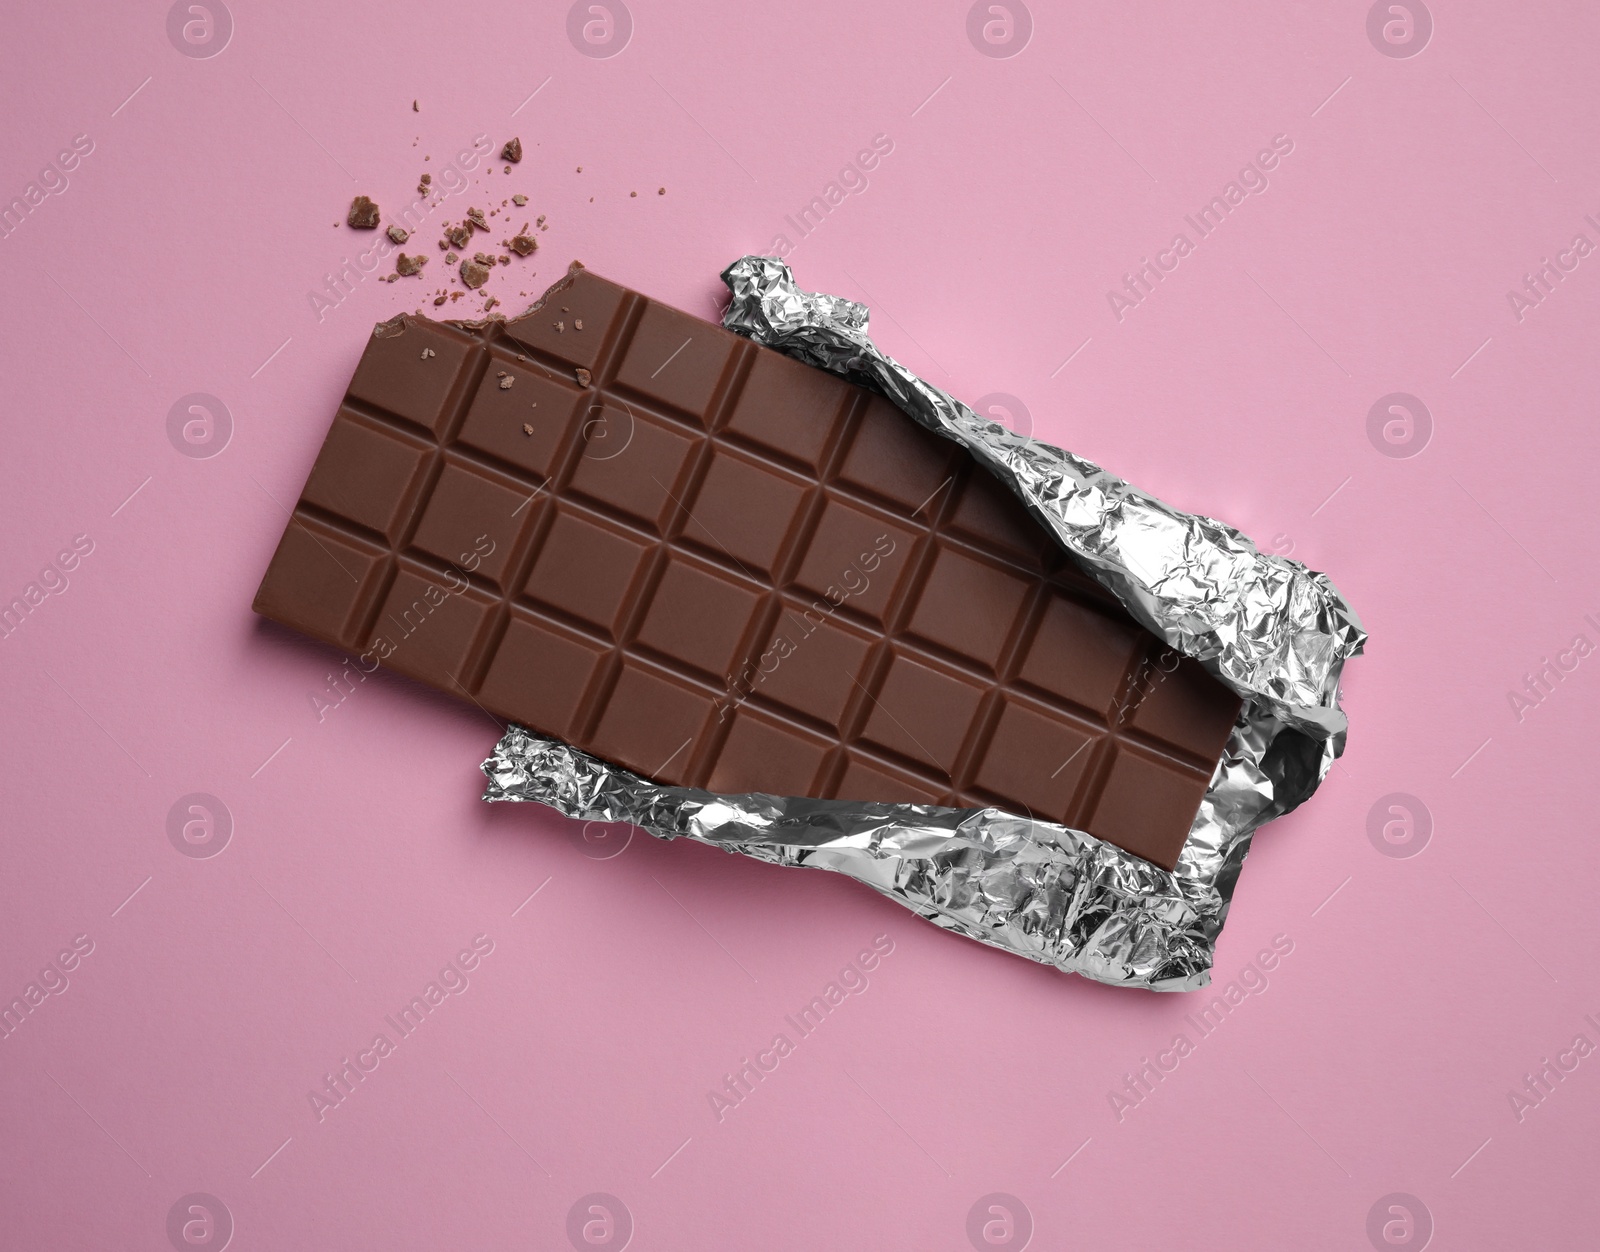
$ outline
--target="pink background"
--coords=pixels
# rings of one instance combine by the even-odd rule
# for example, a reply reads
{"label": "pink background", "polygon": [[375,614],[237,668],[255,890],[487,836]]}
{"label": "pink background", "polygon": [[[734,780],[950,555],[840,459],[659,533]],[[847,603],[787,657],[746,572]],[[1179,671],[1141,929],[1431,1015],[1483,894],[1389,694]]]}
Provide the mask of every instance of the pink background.
{"label": "pink background", "polygon": [[[236,1248],[565,1248],[568,1209],[594,1191],[628,1210],[634,1248],[968,1248],[967,1213],[987,1193],[1008,1193],[1016,1222],[977,1247],[1074,1248],[1366,1248],[1369,1209],[1391,1192],[1415,1197],[1386,1246],[1450,1248],[1578,1247],[1600,1219],[1600,1192],[1577,1182],[1600,1127],[1600,1051],[1518,1116],[1507,1094],[1581,1035],[1600,1046],[1592,781],[1600,655],[1583,660],[1519,721],[1507,693],[1581,634],[1600,645],[1594,517],[1599,253],[1518,322],[1506,293],[1581,232],[1600,246],[1600,123],[1592,99],[1600,16],[1587,4],[1440,2],[1420,56],[1380,55],[1360,3],[1036,5],[1028,46],[981,56],[962,4],[633,4],[631,42],[614,58],[579,55],[562,4],[234,3],[231,42],[212,58],[179,55],[159,3],[13,7],[0,60],[0,200],[16,196],[81,133],[94,149],[0,244],[7,429],[0,493],[0,600],[22,595],[77,534],[94,549],[0,645],[4,851],[0,1000],[10,1001],[80,933],[94,950],[0,1045],[0,1210],[6,1247],[164,1249],[173,1203],[201,1191],[227,1207]],[[869,301],[884,348],[961,397],[1019,396],[1037,433],[1329,573],[1362,614],[1373,642],[1347,672],[1350,751],[1309,806],[1258,835],[1216,957],[1220,987],[1281,934],[1293,949],[1210,1036],[1186,1020],[1212,998],[1112,991],[943,934],[854,884],[638,837],[610,860],[588,856],[573,824],[532,806],[484,806],[478,764],[496,737],[482,714],[380,672],[320,722],[311,702],[337,657],[253,618],[249,603],[372,322],[411,307],[443,277],[437,251],[425,283],[363,281],[319,322],[307,295],[371,237],[333,226],[356,191],[393,206],[479,132],[528,150],[513,177],[484,171],[434,221],[522,190],[551,223],[536,258],[491,283],[511,311],[571,260],[710,317],[722,266],[789,233],[801,284]],[[879,933],[894,943],[870,981],[719,1123],[706,1096]],[[494,949],[432,1018],[319,1122],[307,1097],[479,933]],[[1235,212],[1120,322],[1106,296],[1278,134],[1294,148]],[[220,397],[235,427],[219,455],[184,457],[167,438],[168,407],[191,391]],[[216,796],[234,824],[220,855],[182,856],[166,835],[169,809],[195,791]],[[807,239],[784,225],[879,133],[894,149]],[[1387,392],[1411,393],[1432,413],[1432,439],[1387,446],[1368,438],[1368,409]],[[1109,1096],[1182,1032],[1193,1050],[1120,1120]],[[1367,832],[1398,791],[1418,833],[1385,856]]]}

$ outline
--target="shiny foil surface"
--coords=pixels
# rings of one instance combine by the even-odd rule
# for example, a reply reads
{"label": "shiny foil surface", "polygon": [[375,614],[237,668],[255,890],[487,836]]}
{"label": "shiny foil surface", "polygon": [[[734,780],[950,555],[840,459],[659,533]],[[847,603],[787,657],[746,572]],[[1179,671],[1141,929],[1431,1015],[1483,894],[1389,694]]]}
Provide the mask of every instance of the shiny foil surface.
{"label": "shiny foil surface", "polygon": [[1146,627],[1201,663],[1243,698],[1243,707],[1178,862],[1171,873],[1083,832],[999,811],[752,795],[730,796],[660,785],[513,725],[484,764],[487,800],[541,802],[574,819],[633,823],[660,839],[685,837],[777,864],[834,870],[856,878],[946,929],[1100,982],[1162,990],[1190,990],[1207,984],[1215,944],[1253,831],[1310,797],[1343,747],[1348,723],[1338,703],[1340,671],[1366,640],[1357,615],[1326,577],[1291,559],[1260,553],[1248,538],[1211,518],[1181,513],[1082,458],[986,419],[879,351],[869,338],[866,306],[797,288],[787,264],[772,257],[746,256],[722,273],[733,296],[723,323],[738,334],[884,394],[920,424],[965,446],[1023,501],[1037,521]]}

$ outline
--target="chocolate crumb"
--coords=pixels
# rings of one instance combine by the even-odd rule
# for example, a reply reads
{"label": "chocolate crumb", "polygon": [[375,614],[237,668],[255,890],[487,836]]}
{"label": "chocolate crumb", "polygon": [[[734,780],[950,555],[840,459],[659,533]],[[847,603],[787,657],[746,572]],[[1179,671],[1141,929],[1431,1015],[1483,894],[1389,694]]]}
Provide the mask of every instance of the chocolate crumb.
{"label": "chocolate crumb", "polygon": [[469,207],[466,212],[466,217],[471,226],[486,232],[489,230],[487,222],[481,209]]}
{"label": "chocolate crumb", "polygon": [[358,229],[375,229],[379,223],[380,207],[367,196],[357,195],[352,201],[347,217],[347,223],[350,227]]}
{"label": "chocolate crumb", "polygon": [[466,287],[474,290],[482,287],[489,277],[489,269],[480,262],[474,260],[462,262],[460,269],[461,280]]}
{"label": "chocolate crumb", "polygon": [[465,248],[472,236],[472,232],[469,226],[465,224],[459,224],[452,226],[446,225],[445,236],[450,244],[458,248]]}
{"label": "chocolate crumb", "polygon": [[409,237],[409,232],[396,224],[392,224],[387,229],[387,234],[390,240],[398,245],[406,243]]}
{"label": "chocolate crumb", "polygon": [[583,328],[583,324],[581,319],[574,319],[574,328],[580,332]]}
{"label": "chocolate crumb", "polygon": [[448,252],[445,258],[446,263],[453,265],[459,260],[458,256],[453,252]]}
{"label": "chocolate crumb", "polygon": [[630,198],[637,198],[637,191],[630,191]]}
{"label": "chocolate crumb", "polygon": [[514,377],[502,371],[499,375],[499,388],[503,390],[510,390],[515,381]]}
{"label": "chocolate crumb", "polygon": [[439,295],[433,300],[433,304],[435,307],[443,305],[446,301],[447,297],[444,295]]}
{"label": "chocolate crumb", "polygon": [[431,174],[425,172],[420,175],[419,181],[421,185],[426,186],[430,185],[432,181]]}
{"label": "chocolate crumb", "polygon": [[421,254],[409,255],[402,252],[398,255],[396,263],[396,274],[404,276],[418,276],[427,262],[427,257]]}
{"label": "chocolate crumb", "polygon": [[502,160],[514,163],[520,162],[522,155],[522,146],[519,138],[514,137],[504,145],[501,154]]}
{"label": "chocolate crumb", "polygon": [[458,290],[450,293],[448,298],[453,302],[460,299],[464,293]]}
{"label": "chocolate crumb", "polygon": [[558,321],[553,324],[558,333],[564,333],[565,326],[563,321]]}
{"label": "chocolate crumb", "polygon": [[581,386],[590,387],[592,376],[589,370],[579,367],[575,371],[577,381]]}
{"label": "chocolate crumb", "polygon": [[579,166],[581,167],[577,167],[576,172],[581,174],[583,171],[583,167]]}
{"label": "chocolate crumb", "polygon": [[546,227],[547,216],[541,213],[536,219],[535,224],[542,229]]}
{"label": "chocolate crumb", "polygon": [[487,297],[484,306],[485,313],[496,306],[499,302],[497,298],[491,295]]}
{"label": "chocolate crumb", "polygon": [[522,428],[523,433],[527,436],[532,436],[535,432],[531,424],[523,423]]}
{"label": "chocolate crumb", "polygon": [[426,360],[432,357],[436,356],[436,351],[431,348],[423,348],[420,355],[420,359]]}
{"label": "chocolate crumb", "polygon": [[528,198],[526,195],[519,193],[512,196],[512,202],[520,207],[526,205]]}
{"label": "chocolate crumb", "polygon": [[658,188],[658,195],[664,196],[666,193],[666,189],[663,185],[663,187]]}

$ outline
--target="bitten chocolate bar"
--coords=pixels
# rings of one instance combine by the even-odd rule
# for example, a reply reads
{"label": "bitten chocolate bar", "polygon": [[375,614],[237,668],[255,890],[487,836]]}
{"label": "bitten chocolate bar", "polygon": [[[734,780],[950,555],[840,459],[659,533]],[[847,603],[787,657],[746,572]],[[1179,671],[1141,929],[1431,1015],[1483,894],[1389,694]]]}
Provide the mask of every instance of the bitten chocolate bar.
{"label": "bitten chocolate bar", "polygon": [[404,314],[375,328],[254,603],[259,613],[431,685],[659,782],[713,790],[1006,809],[1079,828],[1172,869],[1240,708],[1237,696],[1136,624],[966,451],[918,426],[886,400],[576,267],[518,319],[453,325]]}

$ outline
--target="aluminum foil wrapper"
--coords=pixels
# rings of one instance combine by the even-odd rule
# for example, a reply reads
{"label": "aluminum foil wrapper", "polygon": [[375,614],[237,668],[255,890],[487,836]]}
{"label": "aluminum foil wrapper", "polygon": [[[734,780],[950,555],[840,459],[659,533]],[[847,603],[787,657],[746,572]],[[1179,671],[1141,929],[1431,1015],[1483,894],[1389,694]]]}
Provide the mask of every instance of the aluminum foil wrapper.
{"label": "aluminum foil wrapper", "polygon": [[733,296],[723,323],[736,333],[883,394],[923,426],[963,445],[1023,500],[1033,517],[1147,628],[1202,664],[1244,699],[1241,712],[1174,871],[1168,872],[1086,833],[1002,811],[715,793],[661,785],[513,725],[484,764],[487,801],[539,801],[574,819],[633,823],[660,839],[688,838],[776,864],[833,870],[860,880],[945,929],[1103,983],[1186,991],[1207,985],[1215,947],[1253,831],[1310,797],[1343,747],[1348,723],[1337,702],[1342,663],[1362,650],[1366,636],[1354,611],[1325,576],[1287,558],[1260,553],[1248,538],[1217,520],[1176,510],[1081,458],[986,419],[882,353],[869,339],[867,307],[843,298],[799,290],[786,263],[771,257],[746,256],[722,273]]}

